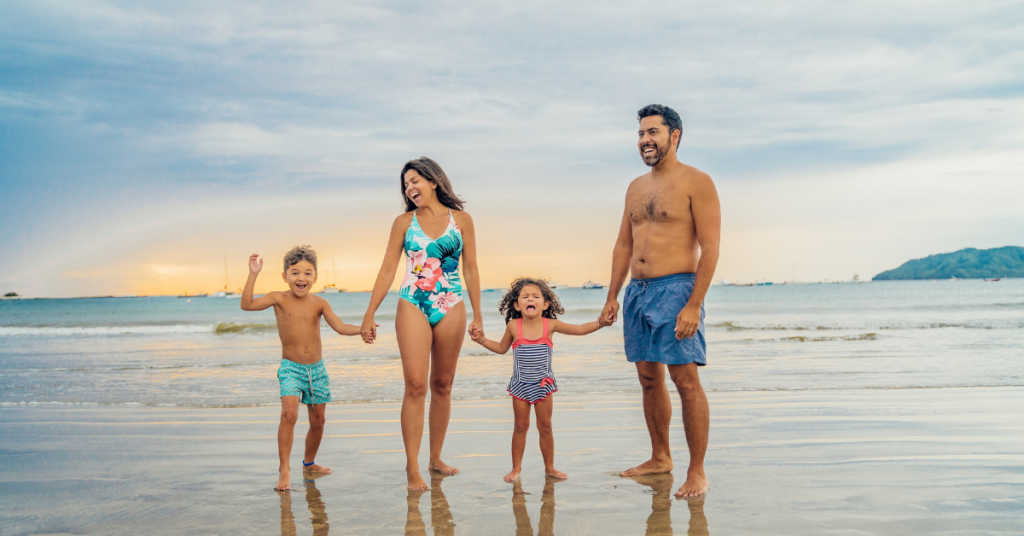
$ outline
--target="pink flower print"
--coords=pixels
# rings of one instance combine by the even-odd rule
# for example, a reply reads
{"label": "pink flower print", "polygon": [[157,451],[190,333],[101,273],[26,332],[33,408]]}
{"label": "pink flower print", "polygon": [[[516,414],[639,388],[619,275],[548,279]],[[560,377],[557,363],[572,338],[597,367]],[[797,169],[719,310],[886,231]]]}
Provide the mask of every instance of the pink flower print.
{"label": "pink flower print", "polygon": [[455,293],[449,292],[443,292],[436,294],[431,294],[429,297],[433,302],[434,307],[443,314],[445,314],[459,301],[459,297]]}
{"label": "pink flower print", "polygon": [[418,274],[418,279],[415,283],[415,286],[426,291],[434,291],[438,280],[443,275],[440,266],[440,261],[435,258],[427,258],[423,263]]}
{"label": "pink flower print", "polygon": [[402,284],[402,287],[407,287],[412,285],[418,281],[420,274],[427,259],[427,255],[425,250],[421,250],[417,251],[411,251],[407,252],[407,269],[405,277]]}

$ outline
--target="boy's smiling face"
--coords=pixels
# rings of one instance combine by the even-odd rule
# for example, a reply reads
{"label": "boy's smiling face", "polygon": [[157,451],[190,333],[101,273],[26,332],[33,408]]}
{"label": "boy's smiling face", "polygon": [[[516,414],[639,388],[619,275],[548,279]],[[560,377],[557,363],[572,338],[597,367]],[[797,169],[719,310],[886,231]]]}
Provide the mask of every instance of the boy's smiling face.
{"label": "boy's smiling face", "polygon": [[289,286],[289,287],[296,297],[303,297],[309,293],[317,278],[316,270],[310,262],[306,260],[300,260],[299,262],[290,266],[282,275],[283,279]]}
{"label": "boy's smiling face", "polygon": [[550,306],[549,302],[545,300],[541,289],[535,285],[525,285],[520,291],[519,296],[514,305],[515,309],[520,312],[523,318],[532,320],[541,316],[543,312]]}

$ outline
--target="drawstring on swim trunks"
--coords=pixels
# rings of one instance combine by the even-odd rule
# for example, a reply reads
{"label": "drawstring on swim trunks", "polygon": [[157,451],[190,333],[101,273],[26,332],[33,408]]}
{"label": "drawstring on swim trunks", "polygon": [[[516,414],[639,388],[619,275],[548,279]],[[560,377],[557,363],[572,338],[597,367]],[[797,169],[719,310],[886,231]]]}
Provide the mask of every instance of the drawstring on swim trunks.
{"label": "drawstring on swim trunks", "polygon": [[640,288],[638,292],[640,294],[644,294],[649,284],[645,281],[635,281],[634,283]]}
{"label": "drawstring on swim trunks", "polygon": [[309,383],[310,393],[311,398],[315,398],[315,390],[314,385],[312,381],[310,368],[307,367],[306,369]]}

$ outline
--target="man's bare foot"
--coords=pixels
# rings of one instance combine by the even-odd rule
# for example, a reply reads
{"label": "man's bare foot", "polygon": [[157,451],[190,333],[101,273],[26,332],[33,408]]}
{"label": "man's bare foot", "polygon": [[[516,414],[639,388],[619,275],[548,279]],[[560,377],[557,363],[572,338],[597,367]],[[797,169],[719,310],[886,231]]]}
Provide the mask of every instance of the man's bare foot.
{"label": "man's bare foot", "polygon": [[658,461],[651,459],[635,467],[625,470],[620,473],[620,477],[633,477],[643,475],[665,473],[671,472],[674,466],[671,460],[665,461]]}
{"label": "man's bare foot", "polygon": [[279,475],[279,479],[277,484],[274,490],[281,491],[287,491],[291,490],[290,481],[290,469],[285,469],[280,471]]}
{"label": "man's bare foot", "polygon": [[547,470],[546,471],[546,476],[554,478],[559,480],[563,480],[567,479],[568,475],[561,471],[552,468]]}
{"label": "man's bare foot", "polygon": [[410,490],[414,490],[419,491],[424,490],[428,490],[431,488],[419,474],[417,470],[416,472],[407,471],[407,475],[408,483],[407,488]]}
{"label": "man's bare foot", "polygon": [[512,483],[516,481],[520,478],[521,469],[514,469],[504,476],[504,481],[508,483]]}
{"label": "man's bare foot", "polygon": [[449,476],[461,473],[457,468],[450,466],[442,461],[438,460],[436,461],[431,461],[429,465],[429,470],[438,472]]}
{"label": "man's bare foot", "polygon": [[315,473],[329,474],[333,471],[331,469],[321,465],[317,464],[312,464],[314,465],[306,466],[304,464],[303,470],[304,472]]}
{"label": "man's bare foot", "polygon": [[688,474],[687,479],[675,494],[675,497],[682,498],[691,498],[700,496],[706,493],[710,487],[710,480],[704,475]]}

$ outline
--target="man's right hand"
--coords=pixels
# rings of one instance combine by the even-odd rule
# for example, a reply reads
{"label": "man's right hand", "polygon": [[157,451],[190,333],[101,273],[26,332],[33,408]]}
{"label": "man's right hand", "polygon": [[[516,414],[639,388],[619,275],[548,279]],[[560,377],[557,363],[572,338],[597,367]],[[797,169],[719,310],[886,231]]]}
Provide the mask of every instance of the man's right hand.
{"label": "man's right hand", "polygon": [[603,326],[609,326],[617,321],[617,315],[619,308],[619,304],[617,300],[612,299],[607,301],[597,321]]}
{"label": "man's right hand", "polygon": [[249,267],[250,273],[254,274],[258,274],[261,270],[263,265],[263,260],[259,259],[259,255],[254,253],[250,256],[249,261]]}
{"label": "man's right hand", "polygon": [[360,335],[363,341],[368,344],[372,344],[376,338],[376,329],[379,325],[375,323],[373,317],[365,317],[360,328]]}

